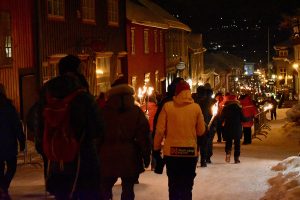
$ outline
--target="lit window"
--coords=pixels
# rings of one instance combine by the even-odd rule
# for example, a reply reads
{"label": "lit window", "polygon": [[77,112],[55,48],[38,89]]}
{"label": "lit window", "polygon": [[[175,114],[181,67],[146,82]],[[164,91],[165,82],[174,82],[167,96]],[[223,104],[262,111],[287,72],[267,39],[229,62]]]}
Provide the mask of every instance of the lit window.
{"label": "lit window", "polygon": [[131,54],[134,55],[135,53],[135,29],[133,28],[131,28]]}
{"label": "lit window", "polygon": [[154,52],[157,53],[158,45],[158,37],[157,30],[154,30]]}
{"label": "lit window", "polygon": [[95,22],[95,0],[82,0],[82,20],[85,22]]}
{"label": "lit window", "polygon": [[108,52],[106,53],[96,53],[96,71],[95,69],[96,77],[96,83],[95,88],[91,88],[91,92],[92,91],[94,95],[98,95],[101,92],[106,92],[110,87],[110,81],[111,69],[110,71],[111,63],[111,59],[112,53]]}
{"label": "lit window", "polygon": [[109,0],[107,1],[108,5],[108,24],[112,26],[119,26],[119,7],[118,0]]}
{"label": "lit window", "polygon": [[147,54],[149,53],[149,31],[148,30],[144,30],[144,53]]}
{"label": "lit window", "polygon": [[48,0],[47,9],[48,7],[48,16],[49,18],[64,19],[64,0]]}
{"label": "lit window", "polygon": [[0,12],[0,28],[1,26],[0,33],[0,66],[6,66],[11,64],[12,62],[12,45],[11,26],[11,18],[10,13],[6,12]]}

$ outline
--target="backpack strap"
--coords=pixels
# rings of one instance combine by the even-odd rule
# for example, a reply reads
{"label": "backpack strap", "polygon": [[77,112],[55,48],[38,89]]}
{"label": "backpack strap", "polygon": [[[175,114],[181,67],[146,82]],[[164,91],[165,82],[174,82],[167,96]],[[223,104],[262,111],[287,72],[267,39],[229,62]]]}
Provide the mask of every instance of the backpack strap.
{"label": "backpack strap", "polygon": [[63,98],[63,102],[67,104],[71,102],[75,97],[84,92],[86,91],[83,89],[78,89],[69,94],[67,96]]}

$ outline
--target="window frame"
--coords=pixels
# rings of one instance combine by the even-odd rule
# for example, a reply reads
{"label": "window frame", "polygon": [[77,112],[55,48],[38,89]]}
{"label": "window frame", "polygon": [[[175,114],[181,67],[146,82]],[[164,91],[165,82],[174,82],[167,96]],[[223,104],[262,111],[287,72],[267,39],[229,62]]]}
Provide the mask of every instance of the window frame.
{"label": "window frame", "polygon": [[81,18],[82,18],[82,22],[86,23],[90,23],[95,24],[96,22],[96,12],[95,8],[96,3],[95,0],[81,0],[81,9],[82,13]]}
{"label": "window frame", "polygon": [[144,40],[144,52],[145,54],[149,54],[150,53],[149,46],[149,29],[144,29],[143,35],[144,37],[143,36]]}
{"label": "window frame", "polygon": [[108,25],[110,26],[119,27],[119,0],[107,0],[107,15]]}
{"label": "window frame", "polygon": [[131,44],[131,54],[134,55],[136,54],[135,37],[135,28],[133,27],[129,30],[131,31],[130,34],[131,42],[130,40]]}
{"label": "window frame", "polygon": [[[57,20],[61,21],[65,20],[65,0],[47,0],[47,13],[48,19]],[[49,3],[53,4],[52,5],[52,7],[54,7],[54,3],[58,3],[57,4],[56,6],[60,6],[63,7],[59,9],[59,12],[63,12],[61,13],[56,14],[55,15],[54,10],[53,8],[51,13],[49,13],[50,9],[49,7]]]}
{"label": "window frame", "polygon": [[[0,40],[3,45],[1,50],[3,54],[3,59],[1,56],[0,59],[0,68],[12,67],[13,53],[13,46],[12,27],[12,19],[11,12],[6,11],[4,10],[0,10],[0,16],[3,16],[3,18],[0,18],[1,20],[1,25],[8,26],[4,28],[3,27],[1,28],[2,30],[3,35],[1,35]],[[2,58],[3,60],[3,61],[1,60]]]}

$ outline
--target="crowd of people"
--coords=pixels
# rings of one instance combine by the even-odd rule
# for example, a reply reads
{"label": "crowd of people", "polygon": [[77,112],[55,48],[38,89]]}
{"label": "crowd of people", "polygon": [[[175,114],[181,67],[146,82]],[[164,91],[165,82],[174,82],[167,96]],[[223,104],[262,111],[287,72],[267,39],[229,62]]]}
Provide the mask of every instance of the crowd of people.
{"label": "crowd of people", "polygon": [[[44,162],[45,190],[59,200],[71,199],[108,200],[113,198],[112,189],[119,177],[122,181],[121,200],[131,200],[135,198],[134,189],[134,184],[138,183],[139,175],[151,165],[151,170],[158,174],[162,174],[165,166],[168,178],[169,200],[191,200],[193,186],[198,161],[203,168],[212,163],[214,137],[217,132],[217,142],[225,141],[225,162],[230,162],[232,147],[234,145],[234,163],[240,163],[241,141],[243,137],[243,144],[251,144],[251,131],[258,109],[248,94],[238,96],[228,93],[224,95],[219,92],[213,97],[214,92],[208,84],[198,87],[196,93],[192,95],[190,85],[182,78],[175,78],[169,86],[165,97],[148,107],[146,116],[142,106],[138,105],[134,98],[134,90],[123,77],[117,78],[106,93],[100,93],[99,98],[95,99],[89,91],[88,83],[80,72],[80,59],[72,54],[60,59],[59,66],[59,75],[44,84],[40,90],[38,100],[32,108],[27,120],[27,126],[34,134],[35,145]],[[9,199],[8,191],[10,183],[16,171],[17,155],[19,142],[19,151],[23,151],[25,147],[25,138],[17,112],[13,105],[5,95],[4,88],[0,87],[0,182],[0,199]],[[276,107],[275,102],[271,116],[276,119]],[[216,114],[211,110],[214,105],[218,108]]]}

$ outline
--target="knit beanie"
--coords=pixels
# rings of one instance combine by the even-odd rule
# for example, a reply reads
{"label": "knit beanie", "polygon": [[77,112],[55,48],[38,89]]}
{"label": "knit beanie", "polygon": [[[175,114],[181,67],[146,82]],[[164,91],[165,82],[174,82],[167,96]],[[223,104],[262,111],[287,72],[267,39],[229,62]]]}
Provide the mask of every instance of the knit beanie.
{"label": "knit beanie", "polygon": [[186,81],[183,81],[179,82],[176,86],[175,95],[178,95],[181,91],[186,90],[190,90],[190,86],[189,85]]}
{"label": "knit beanie", "polygon": [[67,72],[71,72],[75,73],[78,72],[81,61],[77,56],[73,55],[68,55],[62,58],[61,58],[58,64],[59,72],[60,75],[66,74]]}

